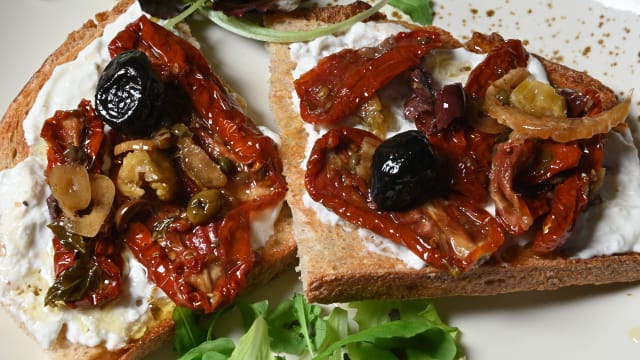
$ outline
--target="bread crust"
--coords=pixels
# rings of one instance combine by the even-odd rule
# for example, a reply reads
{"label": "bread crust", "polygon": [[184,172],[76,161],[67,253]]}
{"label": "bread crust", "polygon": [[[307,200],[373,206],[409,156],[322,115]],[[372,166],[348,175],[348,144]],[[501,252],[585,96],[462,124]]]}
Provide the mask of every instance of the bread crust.
{"label": "bread crust", "polygon": [[[369,251],[361,237],[354,226],[328,225],[320,221],[313,210],[303,204],[305,170],[301,166],[304,157],[307,138],[302,119],[292,106],[293,83],[292,72],[295,66],[290,57],[287,45],[269,44],[271,63],[271,91],[270,98],[272,109],[283,136],[282,153],[285,171],[290,185],[287,200],[292,207],[294,222],[294,233],[298,246],[299,265],[304,292],[308,300],[321,303],[344,302],[366,299],[398,299],[468,295],[490,295],[516,291],[551,290],[567,286],[634,281],[640,280],[640,254],[635,253],[612,256],[602,256],[584,260],[580,259],[554,258],[544,259],[531,256],[523,252],[511,256],[507,263],[493,260],[454,277],[450,273],[429,267],[419,270],[407,267],[401,260]],[[613,106],[617,101],[614,92],[601,83],[586,74],[537,56],[547,71],[552,85],[580,90],[590,87],[598,89],[605,108]],[[318,16],[301,16],[279,15],[270,18],[269,25],[289,30],[319,27]],[[348,16],[353,13],[339,12]]]}
{"label": "bread crust", "polygon": [[[57,66],[75,59],[79,52],[101,35],[105,27],[128,9],[137,0],[121,0],[110,10],[96,14],[95,19],[86,21],[81,28],[69,34],[66,39],[55,51],[51,53],[18,94],[9,106],[0,123],[0,131],[3,135],[0,139],[0,170],[13,167],[29,155],[30,150],[25,140],[22,124],[42,88]],[[102,346],[91,347],[71,343],[66,340],[63,330],[56,341],[47,351],[51,358],[62,359],[76,358],[89,359],[140,359],[170,341],[174,334],[174,323],[171,317],[172,306],[165,309],[148,325],[148,329],[141,338],[129,341],[125,346],[114,350],[109,350]],[[264,284],[282,272],[295,266],[296,262],[296,244],[292,237],[291,214],[286,203],[275,224],[275,235],[270,238],[263,249],[259,251],[254,267],[247,276],[247,288],[257,287]],[[19,327],[24,327],[18,322]]]}

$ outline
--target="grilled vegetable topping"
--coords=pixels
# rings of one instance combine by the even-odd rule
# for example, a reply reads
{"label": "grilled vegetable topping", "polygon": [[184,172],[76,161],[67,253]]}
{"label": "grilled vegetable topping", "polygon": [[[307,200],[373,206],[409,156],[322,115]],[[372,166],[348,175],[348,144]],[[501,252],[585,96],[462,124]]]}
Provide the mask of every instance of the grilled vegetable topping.
{"label": "grilled vegetable topping", "polygon": [[530,78],[526,78],[510,93],[509,100],[512,105],[534,116],[552,116],[561,117],[566,115],[567,109],[565,98],[558,94],[552,86]]}

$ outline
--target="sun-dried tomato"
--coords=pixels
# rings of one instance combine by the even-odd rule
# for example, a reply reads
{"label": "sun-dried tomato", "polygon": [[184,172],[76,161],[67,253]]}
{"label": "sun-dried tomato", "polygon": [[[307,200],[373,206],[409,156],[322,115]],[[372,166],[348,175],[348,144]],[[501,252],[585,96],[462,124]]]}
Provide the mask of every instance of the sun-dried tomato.
{"label": "sun-dried tomato", "polygon": [[529,55],[520,40],[508,40],[500,43],[488,52],[484,60],[472,70],[465,85],[465,92],[472,97],[483,97],[491,83],[503,76],[511,70],[515,68],[527,66]]}
{"label": "sun-dried tomato", "polygon": [[378,89],[407,69],[418,64],[426,53],[431,50],[442,46],[439,32],[427,29],[403,32],[386,40],[376,48],[352,49],[346,49],[321,59],[315,67],[294,82],[295,89],[300,99],[300,109],[302,118],[307,122],[314,124],[327,125],[334,124],[353,112],[372,97]]}
{"label": "sun-dried tomato", "polygon": [[534,228],[534,224],[538,219],[542,219],[541,225],[535,228],[536,238],[533,244],[534,254],[545,255],[551,253],[563,244],[570,235],[576,220],[588,203],[594,174],[599,174],[602,162],[602,136],[597,136],[591,139],[564,144],[532,139],[513,139],[498,145],[494,156],[490,187],[491,196],[496,206],[496,217],[511,234],[518,235]]}
{"label": "sun-dried tomato", "polygon": [[[316,141],[309,159],[305,179],[305,186],[312,199],[331,209],[345,219],[359,226],[404,245],[431,266],[455,272],[468,269],[482,259],[485,259],[502,245],[504,238],[501,227],[495,219],[481,207],[458,197],[445,194],[435,197],[424,204],[408,211],[381,212],[373,210],[369,203],[369,179],[363,178],[358,169],[370,166],[372,154],[371,148],[379,145],[381,140],[369,132],[353,128],[332,129]],[[354,163],[354,159],[358,159],[358,163]]]}
{"label": "sun-dried tomato", "polygon": [[85,164],[90,172],[99,172],[102,164],[102,159],[99,155],[104,137],[104,126],[101,120],[97,117],[89,100],[83,99],[75,110],[59,110],[50,118],[46,120],[41,131],[41,136],[47,143],[48,147],[47,151],[48,169],[71,161]]}
{"label": "sun-dried tomato", "polygon": [[488,199],[488,188],[492,157],[492,150],[498,135],[484,133],[480,130],[454,124],[442,130],[428,134],[429,140],[443,160],[445,169],[440,177],[446,178],[448,188],[469,198],[477,204],[484,204]]}
{"label": "sun-dried tomato", "polygon": [[524,186],[534,186],[543,182],[565,171],[579,166],[583,151],[579,143],[575,141],[573,142],[564,144],[551,141],[539,141],[531,140],[536,144],[535,149],[532,153],[531,164],[529,168],[521,172],[518,177],[517,182]]}
{"label": "sun-dried tomato", "polygon": [[592,184],[597,181],[593,177],[598,177],[602,167],[604,135],[598,135],[590,139],[580,141],[582,152],[580,162],[564,180],[554,187],[550,203],[550,210],[536,234],[532,249],[537,255],[548,255],[564,244],[571,234],[578,217],[589,201],[592,190]]}

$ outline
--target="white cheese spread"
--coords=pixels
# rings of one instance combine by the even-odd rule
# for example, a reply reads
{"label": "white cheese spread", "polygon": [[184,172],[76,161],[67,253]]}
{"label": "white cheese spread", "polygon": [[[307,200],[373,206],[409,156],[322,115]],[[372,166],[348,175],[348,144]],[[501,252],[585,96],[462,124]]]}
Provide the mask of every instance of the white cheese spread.
{"label": "white cheese spread", "polygon": [[[110,59],[107,47],[111,39],[128,24],[143,14],[137,2],[114,22],[106,27],[102,36],[82,50],[74,61],[58,66],[40,91],[34,105],[23,123],[26,142],[31,148],[31,155],[15,167],[0,172],[0,275],[0,300],[10,312],[34,337],[44,347],[48,347],[55,342],[62,330],[69,342],[90,346],[104,345],[108,349],[116,349],[126,344],[127,340],[142,336],[152,316],[152,306],[167,302],[167,296],[148,280],[146,270],[127,249],[122,253],[125,263],[120,297],[106,306],[98,309],[70,309],[44,306],[44,298],[48,289],[53,282],[53,265],[52,232],[45,226],[51,222],[46,202],[50,193],[44,177],[46,144],[40,136],[42,124],[58,110],[75,109],[83,98],[92,99],[99,76]],[[257,248],[262,247],[274,232],[274,224],[281,205],[256,215],[252,222],[252,247]],[[278,140],[277,135],[270,132],[270,136]]]}
{"label": "white cheese spread", "polygon": [[89,346],[95,346],[103,343],[109,350],[124,345],[127,339],[132,338],[151,317],[150,305],[155,298],[165,297],[160,291],[146,280],[146,271],[127,251],[124,256],[127,265],[123,270],[123,294],[114,302],[103,308],[84,310],[71,310],[64,308],[44,307],[44,300],[47,290],[53,282],[53,266],[52,233],[46,226],[51,221],[47,208],[46,200],[49,194],[44,175],[47,159],[31,156],[13,168],[0,172],[0,193],[3,197],[0,206],[0,300],[17,320],[21,322],[40,344],[47,347],[55,341],[62,328],[66,327],[66,336],[69,341]]}
{"label": "white cheese spread", "polygon": [[[640,160],[630,134],[627,130],[624,134],[613,132],[607,139],[603,164],[607,171],[604,184],[600,192],[601,201],[587,209],[578,219],[572,239],[567,242],[574,246],[575,257],[585,258],[640,250],[640,222],[627,220],[640,217],[640,182],[636,180],[640,175]],[[398,24],[369,22],[356,24],[344,34],[322,37],[306,43],[298,43],[290,45],[290,57],[298,64],[292,73],[294,80],[313,68],[321,58],[346,48],[357,48],[376,45],[389,36],[406,29]],[[483,60],[485,56],[460,48],[451,50],[434,50],[428,56],[426,64],[431,69],[436,86],[454,83],[465,83],[471,70]],[[365,240],[369,251],[402,260],[409,267],[418,269],[426,266],[422,260],[408,249],[365,229],[356,229]],[[398,132],[415,128],[413,123],[405,120],[402,111],[402,102],[393,99],[399,98],[404,99],[403,90],[391,83],[377,93],[387,108],[386,119],[391,122],[386,138]],[[305,192],[303,196],[303,205],[314,211],[319,221],[331,225],[351,229],[355,227],[324,206],[316,202]],[[307,133],[306,157],[301,166],[306,169],[306,163],[314,143],[329,129],[305,123],[304,127]],[[528,70],[536,80],[549,83],[543,66],[535,57],[530,56]],[[294,111],[299,112],[299,98],[292,93]]]}

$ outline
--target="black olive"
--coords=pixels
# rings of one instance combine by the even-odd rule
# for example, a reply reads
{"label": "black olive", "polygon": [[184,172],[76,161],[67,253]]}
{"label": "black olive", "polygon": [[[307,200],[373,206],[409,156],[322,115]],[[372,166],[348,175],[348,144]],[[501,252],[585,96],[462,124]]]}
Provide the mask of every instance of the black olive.
{"label": "black olive", "polygon": [[129,50],[114,57],[105,68],[98,82],[95,96],[96,112],[104,122],[113,128],[132,136],[148,136],[158,125],[163,102],[164,86],[155,74],[148,58],[143,52],[136,50]]}
{"label": "black olive", "polygon": [[434,114],[439,128],[446,128],[450,123],[464,115],[465,107],[465,96],[463,86],[459,83],[445,85],[436,95],[434,103]]}
{"label": "black olive", "polygon": [[425,202],[432,193],[435,187],[439,160],[433,147],[425,135],[418,131],[413,130],[400,133],[382,142],[374,153],[371,166],[370,195],[378,210],[387,211],[399,211],[412,208]]}

